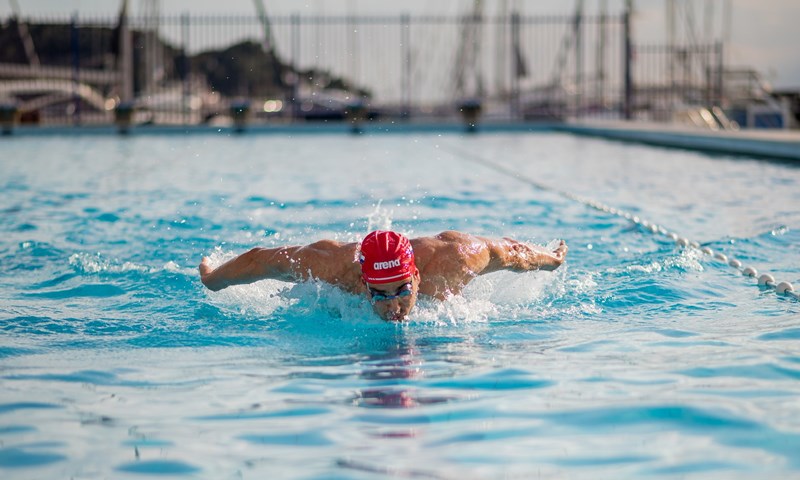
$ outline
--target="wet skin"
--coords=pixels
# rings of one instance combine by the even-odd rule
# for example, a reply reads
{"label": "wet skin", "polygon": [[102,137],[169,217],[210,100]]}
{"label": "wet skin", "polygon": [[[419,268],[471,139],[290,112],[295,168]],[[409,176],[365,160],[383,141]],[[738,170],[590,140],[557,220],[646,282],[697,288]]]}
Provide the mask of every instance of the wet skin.
{"label": "wet skin", "polygon": [[[552,251],[508,238],[494,239],[453,231],[446,231],[434,236],[411,239],[417,270],[412,278],[412,290],[411,295],[372,302],[374,311],[382,318],[391,321],[401,321],[407,318],[414,306],[419,294],[439,300],[444,300],[460,293],[467,284],[478,276],[502,270],[521,272],[540,270],[551,271],[559,267],[565,260],[568,250],[566,243],[562,241]],[[366,284],[363,279],[360,264],[357,260],[358,242],[344,243],[331,240],[321,240],[309,245],[268,248],[254,248],[215,268],[211,266],[209,257],[204,257],[198,268],[203,284],[213,292],[235,285],[245,284],[268,278],[291,282],[319,280],[359,295],[365,295],[372,300],[369,287],[393,297],[408,279],[386,284]]]}

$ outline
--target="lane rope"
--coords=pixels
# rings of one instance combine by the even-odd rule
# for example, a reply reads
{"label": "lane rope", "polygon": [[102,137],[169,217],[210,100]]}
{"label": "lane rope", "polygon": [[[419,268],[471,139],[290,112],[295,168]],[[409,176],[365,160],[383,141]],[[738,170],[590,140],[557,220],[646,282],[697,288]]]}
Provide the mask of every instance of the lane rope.
{"label": "lane rope", "polygon": [[582,204],[588,207],[605,213],[623,218],[642,228],[653,235],[661,235],[667,237],[681,248],[698,250],[712,260],[723,263],[739,271],[743,276],[757,279],[757,284],[760,288],[771,289],[777,294],[800,300],[800,292],[788,281],[778,281],[769,273],[759,274],[755,268],[745,265],[740,261],[721,252],[715,252],[709,247],[701,246],[699,242],[693,241],[661,226],[643,219],[629,212],[615,208],[597,201],[555,188],[527,177],[511,169],[495,163],[474,153],[450,146],[445,146],[444,149],[455,155],[486,167],[494,171],[505,175],[540,190],[555,193],[565,198]]}

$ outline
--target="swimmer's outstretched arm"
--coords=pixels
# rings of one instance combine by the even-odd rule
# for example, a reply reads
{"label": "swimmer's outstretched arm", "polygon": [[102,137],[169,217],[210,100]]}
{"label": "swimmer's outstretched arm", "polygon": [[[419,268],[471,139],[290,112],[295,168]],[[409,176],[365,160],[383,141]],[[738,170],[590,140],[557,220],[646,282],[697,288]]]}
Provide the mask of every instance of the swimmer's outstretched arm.
{"label": "swimmer's outstretched arm", "polygon": [[343,272],[348,271],[347,267],[353,263],[355,244],[345,244],[330,240],[321,240],[306,246],[289,246],[273,248],[255,248],[219,266],[215,269],[211,267],[209,257],[204,257],[199,266],[201,281],[210,290],[217,291],[233,285],[247,284],[266,279],[273,279],[291,282],[305,281],[313,277],[345,288],[354,289],[353,282]]}
{"label": "swimmer's outstretched arm", "polygon": [[246,284],[269,278],[287,281],[296,280],[291,265],[291,261],[300,247],[281,247],[279,248],[254,248],[249,251],[234,258],[215,268],[210,265],[210,260],[207,256],[203,258],[199,266],[201,280],[206,287],[214,292],[233,285]]}

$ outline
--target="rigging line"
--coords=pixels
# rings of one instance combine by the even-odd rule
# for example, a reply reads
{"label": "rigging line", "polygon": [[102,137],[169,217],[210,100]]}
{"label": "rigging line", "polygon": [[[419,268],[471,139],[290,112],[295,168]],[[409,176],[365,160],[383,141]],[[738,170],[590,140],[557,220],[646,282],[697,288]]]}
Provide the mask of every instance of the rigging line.
{"label": "rigging line", "polygon": [[575,201],[593,209],[628,220],[654,235],[662,235],[667,237],[680,247],[697,250],[713,260],[724,263],[740,272],[743,276],[757,278],[758,287],[774,289],[776,294],[790,297],[800,301],[800,291],[796,291],[794,287],[790,282],[784,281],[779,282],[771,275],[763,272],[759,277],[757,269],[742,264],[742,262],[721,252],[714,252],[710,247],[701,245],[663,227],[643,219],[629,212],[609,206],[597,201],[579,196],[566,191],[557,189],[527,177],[509,168],[498,164],[484,157],[466,150],[450,145],[441,145],[442,149],[458,157],[483,166],[540,190],[555,193],[565,198]]}

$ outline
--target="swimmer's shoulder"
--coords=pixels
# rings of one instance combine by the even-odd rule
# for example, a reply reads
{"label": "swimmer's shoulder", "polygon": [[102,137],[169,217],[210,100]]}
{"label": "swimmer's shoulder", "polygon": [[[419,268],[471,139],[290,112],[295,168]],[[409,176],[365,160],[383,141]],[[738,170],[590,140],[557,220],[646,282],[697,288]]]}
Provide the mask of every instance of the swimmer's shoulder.
{"label": "swimmer's shoulder", "polygon": [[421,237],[411,240],[415,255],[417,265],[421,272],[426,273],[447,271],[460,266],[464,259],[464,251],[463,246],[469,244],[474,240],[473,236],[457,231],[448,230],[433,236]]}
{"label": "swimmer's shoulder", "polygon": [[360,283],[360,265],[357,261],[356,255],[357,243],[346,243],[328,239],[323,239],[310,244],[304,247],[304,259],[315,278],[351,291],[357,290]]}
{"label": "swimmer's shoulder", "polygon": [[449,244],[466,242],[474,238],[473,236],[462,232],[451,230],[446,230],[432,236],[420,237],[412,239],[411,242],[416,251],[417,246],[424,248],[435,248],[445,246]]}

